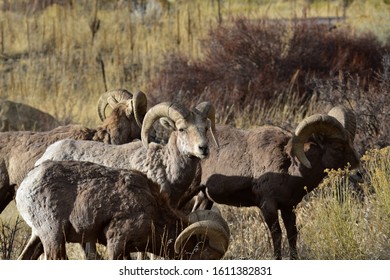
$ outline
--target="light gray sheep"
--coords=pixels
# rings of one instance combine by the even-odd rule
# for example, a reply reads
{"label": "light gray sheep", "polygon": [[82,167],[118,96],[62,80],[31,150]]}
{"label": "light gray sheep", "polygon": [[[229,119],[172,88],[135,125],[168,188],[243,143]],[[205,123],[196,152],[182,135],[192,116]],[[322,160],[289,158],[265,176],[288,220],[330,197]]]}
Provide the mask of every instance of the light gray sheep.
{"label": "light gray sheep", "polygon": [[43,132],[14,131],[0,133],[0,211],[1,213],[13,198],[17,187],[37,160],[41,157],[47,147],[51,144],[61,139],[78,139],[98,141],[113,144],[121,144],[129,142],[136,138],[140,139],[141,128],[136,124],[141,122],[146,112],[147,101],[145,95],[141,92],[133,95],[124,89],[110,91],[102,95],[98,103],[98,109],[99,115],[104,116],[105,102],[113,104],[113,100],[117,101],[116,105],[111,113],[98,128],[93,129],[80,125],[73,125],[61,126],[52,130]]}
{"label": "light gray sheep", "polygon": [[[307,193],[315,189],[326,175],[325,169],[334,169],[343,168],[349,164],[351,168],[359,167],[359,160],[353,145],[356,127],[355,114],[350,110],[339,106],[334,108],[327,114],[319,114],[308,117],[299,124],[294,133],[272,126],[264,126],[249,130],[244,130],[226,126],[217,126],[217,130],[220,148],[212,149],[209,158],[202,162],[202,183],[205,189],[199,196],[206,196],[209,200],[217,203],[241,207],[247,207],[256,206],[260,208],[266,223],[271,233],[276,260],[282,258],[281,244],[282,238],[282,233],[278,217],[279,209],[286,229],[290,250],[290,258],[294,259],[298,257],[296,244],[297,238],[296,216],[294,210],[297,205]],[[208,204],[200,199],[204,207],[208,208],[212,204]]]}
{"label": "light gray sheep", "polygon": [[124,259],[132,252],[148,252],[168,258],[195,259],[220,259],[227,250],[229,242],[229,233],[227,223],[215,213],[192,214],[190,219],[180,212],[171,208],[166,196],[160,192],[159,186],[146,177],[143,173],[132,170],[123,170],[111,168],[88,162],[72,161],[47,161],[34,168],[22,182],[16,194],[16,204],[20,214],[32,230],[32,235],[21,256],[28,259],[34,254],[34,250],[40,240],[43,244],[45,259],[66,259],[65,242],[72,242],[98,242],[107,246],[108,259]]}

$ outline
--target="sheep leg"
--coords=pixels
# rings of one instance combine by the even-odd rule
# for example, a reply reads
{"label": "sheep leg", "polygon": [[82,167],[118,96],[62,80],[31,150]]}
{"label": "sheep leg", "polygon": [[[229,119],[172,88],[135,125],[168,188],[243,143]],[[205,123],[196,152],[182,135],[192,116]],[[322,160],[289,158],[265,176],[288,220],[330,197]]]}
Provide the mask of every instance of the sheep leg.
{"label": "sheep leg", "polygon": [[105,233],[107,242],[107,246],[106,244],[108,258],[111,260],[116,260],[125,259],[131,254],[126,254],[126,241],[127,241],[126,237],[121,231],[126,231],[124,228],[124,222],[122,221],[116,221],[116,223],[111,224],[106,228]]}
{"label": "sheep leg", "polygon": [[125,252],[125,246],[126,246],[125,242],[125,238],[119,234],[121,236],[112,237],[114,238],[107,239],[107,250],[108,258],[111,260],[115,260],[126,259],[127,256]]}
{"label": "sheep leg", "polygon": [[56,242],[51,242],[45,243],[44,241],[43,247],[44,245],[45,259],[48,260],[65,260],[67,259],[66,252],[65,244],[65,240],[63,237],[62,240],[60,242],[54,241]]}
{"label": "sheep leg", "polygon": [[82,246],[85,253],[86,259],[91,260],[103,259],[103,258],[97,251],[96,243],[88,242],[87,243],[83,243]]}
{"label": "sheep leg", "polygon": [[67,259],[66,250],[66,240],[69,226],[69,222],[66,221],[56,220],[54,216],[58,215],[56,211],[52,212],[52,216],[47,219],[47,224],[42,225],[39,230],[40,234],[39,235],[43,245],[44,251],[44,255],[46,260],[63,260]]}
{"label": "sheep leg", "polygon": [[278,213],[277,208],[272,205],[268,202],[264,202],[260,207],[261,210],[263,214],[264,219],[271,233],[272,240],[274,249],[274,253],[275,259],[280,260],[282,259],[281,247],[282,237],[282,233],[280,225],[278,219]]}
{"label": "sheep leg", "polygon": [[29,241],[22,252],[18,258],[20,260],[29,260],[38,259],[39,257],[43,252],[43,246],[40,239],[37,235],[33,234],[32,234]]}
{"label": "sheep leg", "polygon": [[287,236],[289,244],[290,252],[290,259],[298,259],[297,246],[297,237],[298,233],[296,225],[296,215],[292,208],[288,208],[286,209],[281,209],[281,213],[283,221],[284,224],[287,232]]}

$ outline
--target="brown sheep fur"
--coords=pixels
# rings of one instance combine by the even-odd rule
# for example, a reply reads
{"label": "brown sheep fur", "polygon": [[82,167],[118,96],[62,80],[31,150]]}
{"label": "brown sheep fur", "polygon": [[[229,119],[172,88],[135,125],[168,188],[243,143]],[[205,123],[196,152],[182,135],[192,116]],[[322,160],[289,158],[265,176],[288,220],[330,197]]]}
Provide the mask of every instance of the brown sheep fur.
{"label": "brown sheep fur", "polygon": [[240,207],[248,207],[255,206],[259,207],[271,232],[276,260],[282,257],[281,246],[281,229],[278,219],[278,210],[280,210],[283,221],[287,231],[290,249],[290,258],[297,259],[297,250],[296,245],[297,239],[296,216],[293,210],[306,194],[316,188],[326,174],[325,169],[342,168],[350,164],[351,168],[357,167],[359,163],[356,153],[350,142],[329,138],[319,134],[313,135],[304,145],[304,152],[313,167],[307,168],[292,155],[292,133],[277,127],[265,126],[249,130],[244,130],[226,126],[217,126],[217,133],[220,145],[220,149],[211,149],[209,158],[201,163],[202,171],[202,183],[205,187],[205,191],[201,195],[206,196],[213,202]]}

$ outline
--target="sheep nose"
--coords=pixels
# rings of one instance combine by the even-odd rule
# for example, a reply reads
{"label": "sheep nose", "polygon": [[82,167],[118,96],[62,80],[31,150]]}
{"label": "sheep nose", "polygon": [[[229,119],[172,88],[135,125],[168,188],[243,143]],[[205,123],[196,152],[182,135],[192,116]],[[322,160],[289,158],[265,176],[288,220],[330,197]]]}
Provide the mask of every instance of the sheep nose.
{"label": "sheep nose", "polygon": [[209,147],[207,146],[199,146],[199,150],[201,151],[203,155],[207,156],[209,153]]}

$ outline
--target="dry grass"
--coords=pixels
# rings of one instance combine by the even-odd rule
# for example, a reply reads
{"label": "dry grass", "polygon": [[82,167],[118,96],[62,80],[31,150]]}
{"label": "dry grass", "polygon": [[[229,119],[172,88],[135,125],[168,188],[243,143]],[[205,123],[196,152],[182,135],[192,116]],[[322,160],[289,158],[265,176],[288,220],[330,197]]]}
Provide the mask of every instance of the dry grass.
{"label": "dry grass", "polygon": [[[157,74],[164,68],[163,62],[171,53],[190,57],[190,62],[204,57],[201,40],[205,38],[210,29],[221,23],[228,24],[231,16],[252,19],[263,17],[271,18],[320,17],[343,16],[342,1],[315,1],[310,5],[305,1],[233,1],[177,0],[169,10],[163,10],[156,4],[150,5],[144,14],[124,1],[101,1],[97,7],[94,1],[73,1],[73,7],[53,5],[41,11],[30,12],[20,9],[0,10],[0,97],[26,103],[52,114],[64,122],[71,122],[94,126],[99,124],[95,106],[98,96],[107,89],[123,87],[133,91],[146,89]],[[389,183],[390,166],[388,161],[389,155],[385,150],[374,151],[365,157],[367,174],[363,186],[367,193],[366,199],[361,203],[353,196],[347,196],[342,204],[333,191],[339,184],[345,185],[343,172],[333,173],[326,186],[303,201],[297,210],[300,228],[299,253],[303,259],[389,259],[390,216]],[[258,101],[247,107],[240,107],[235,104],[221,109],[217,120],[222,123],[231,123],[240,127],[249,127],[266,123],[276,124],[292,129],[305,115],[324,110],[314,99],[307,102],[305,108],[296,106],[300,102],[296,96],[280,96],[271,105]],[[225,259],[272,259],[272,247],[270,237],[257,208],[237,208],[221,206],[222,212],[228,221],[232,232],[231,244]],[[346,24],[357,34],[371,29],[383,42],[389,38],[389,21],[390,5],[385,5],[383,0],[369,1],[355,1],[347,10],[346,22],[337,24],[339,28]],[[28,231],[24,225],[15,223],[15,208],[11,206],[0,216],[5,229],[17,230],[19,244],[23,243]],[[82,259],[83,254],[77,245],[69,245],[70,259]],[[14,259],[22,248],[15,246],[9,256]],[[286,258],[287,246],[284,240],[283,248]],[[12,3],[30,2],[26,0],[17,0]],[[368,192],[372,188],[376,189],[374,194]],[[105,248],[99,247],[103,254]],[[240,116],[233,119],[232,115]]]}
{"label": "dry grass", "polygon": [[[161,64],[168,53],[181,53],[193,59],[202,57],[201,41],[211,28],[215,27],[220,22],[228,22],[232,15],[253,18],[265,17],[274,18],[329,16],[340,16],[342,11],[341,1],[315,1],[311,6],[305,1],[266,1],[264,5],[259,5],[254,1],[176,1],[169,10],[163,10],[155,1],[151,0],[154,4],[149,6],[144,14],[124,1],[109,4],[94,6],[94,1],[73,1],[73,7],[54,5],[40,11],[21,10],[16,8],[0,11],[0,73],[0,97],[27,103],[52,114],[64,121],[80,122],[87,125],[96,125],[98,121],[95,107],[84,104],[95,104],[98,95],[105,91],[105,85],[109,88],[124,87],[132,91],[146,88],[157,72],[165,66]],[[389,10],[388,6],[382,7],[381,1],[365,1],[367,6],[376,8],[375,13],[367,14],[367,9],[361,10],[354,8],[350,18],[375,19],[375,31],[382,33],[388,32],[388,21],[383,19]],[[93,22],[99,22],[99,28],[91,29]],[[26,0],[17,0],[13,4],[30,2]],[[0,1],[0,5],[4,6],[5,1]],[[104,77],[102,70],[102,61],[104,66]],[[377,18],[376,13],[382,15]]]}
{"label": "dry grass", "polygon": [[370,150],[362,159],[365,174],[364,182],[360,186],[363,191],[364,196],[360,196],[345,187],[349,185],[347,171],[343,170],[332,171],[324,182],[321,188],[314,192],[306,202],[301,204],[298,210],[301,226],[300,235],[302,247],[302,257],[309,259],[389,259],[390,209],[390,160],[390,150],[388,147],[380,150]]}

